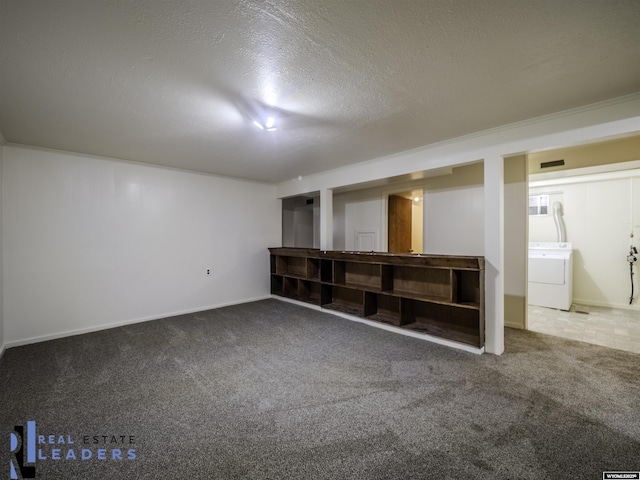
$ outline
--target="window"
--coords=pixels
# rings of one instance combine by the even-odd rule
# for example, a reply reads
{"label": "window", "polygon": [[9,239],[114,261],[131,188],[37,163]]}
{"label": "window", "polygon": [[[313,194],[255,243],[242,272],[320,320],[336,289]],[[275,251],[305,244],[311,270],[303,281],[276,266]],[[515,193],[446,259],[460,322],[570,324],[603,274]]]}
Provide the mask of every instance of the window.
{"label": "window", "polygon": [[529,216],[536,216],[547,215],[548,213],[549,195],[537,195],[535,196],[529,196]]}

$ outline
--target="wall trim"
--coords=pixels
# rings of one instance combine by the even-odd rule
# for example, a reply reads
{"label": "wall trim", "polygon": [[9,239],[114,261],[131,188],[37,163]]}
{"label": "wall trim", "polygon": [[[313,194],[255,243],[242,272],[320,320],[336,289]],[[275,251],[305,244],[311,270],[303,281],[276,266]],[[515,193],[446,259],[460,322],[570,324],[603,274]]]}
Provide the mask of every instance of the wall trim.
{"label": "wall trim", "polygon": [[510,328],[521,330],[526,330],[526,328],[524,328],[522,324],[509,322],[505,321],[504,326]]}
{"label": "wall trim", "polygon": [[1,361],[4,353],[5,353],[6,349],[7,348],[5,344],[2,344],[0,347],[0,359]]}
{"label": "wall trim", "polygon": [[72,336],[115,328],[123,326],[177,316],[187,314],[207,311],[225,307],[263,300],[271,298],[271,294],[253,298],[216,304],[211,306],[201,307],[173,312],[169,313],[144,317],[91,327],[71,330],[63,332],[8,342],[2,347],[10,348],[62,338]]}
{"label": "wall trim", "polygon": [[[633,304],[629,305],[628,303],[614,303],[602,302],[591,300],[578,299],[574,297],[572,303],[574,304],[597,307],[608,308],[623,310],[636,311],[640,311],[640,304]],[[640,303],[640,295],[636,295],[633,300]]]}
{"label": "wall trim", "polygon": [[217,174],[184,168],[167,166],[158,164],[129,160],[121,158],[109,157],[86,153],[62,150],[16,143],[5,142],[4,146],[13,148],[39,151],[63,155],[103,161],[108,161],[122,163],[136,166],[140,166],[189,174],[198,175],[240,182],[264,185],[273,185],[273,183],[269,182]]}
{"label": "wall trim", "polygon": [[365,324],[380,329],[430,342],[464,351],[478,355],[485,353],[484,347],[478,348],[448,340],[399,328],[394,326],[376,322],[355,316],[323,308],[319,306],[271,294],[271,298],[281,301],[298,305],[307,308],[340,317],[352,321]]}

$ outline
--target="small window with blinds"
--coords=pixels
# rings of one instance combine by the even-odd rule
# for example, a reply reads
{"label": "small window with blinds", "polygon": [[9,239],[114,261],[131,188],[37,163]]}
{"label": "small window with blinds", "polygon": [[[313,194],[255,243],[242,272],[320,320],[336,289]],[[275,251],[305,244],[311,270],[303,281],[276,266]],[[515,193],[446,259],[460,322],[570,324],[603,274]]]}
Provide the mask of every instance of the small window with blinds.
{"label": "small window with blinds", "polygon": [[548,215],[549,195],[536,195],[534,196],[529,196],[529,216],[541,216]]}

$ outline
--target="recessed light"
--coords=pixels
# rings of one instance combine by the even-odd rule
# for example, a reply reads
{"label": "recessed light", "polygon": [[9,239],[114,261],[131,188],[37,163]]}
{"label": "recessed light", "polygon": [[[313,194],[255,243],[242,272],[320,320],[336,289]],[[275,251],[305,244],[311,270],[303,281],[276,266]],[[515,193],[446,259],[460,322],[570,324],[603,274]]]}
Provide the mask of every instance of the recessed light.
{"label": "recessed light", "polygon": [[276,131],[278,129],[274,127],[275,123],[275,118],[273,117],[268,117],[265,123],[264,124],[256,120],[253,120],[253,124],[258,128],[262,130],[272,131]]}

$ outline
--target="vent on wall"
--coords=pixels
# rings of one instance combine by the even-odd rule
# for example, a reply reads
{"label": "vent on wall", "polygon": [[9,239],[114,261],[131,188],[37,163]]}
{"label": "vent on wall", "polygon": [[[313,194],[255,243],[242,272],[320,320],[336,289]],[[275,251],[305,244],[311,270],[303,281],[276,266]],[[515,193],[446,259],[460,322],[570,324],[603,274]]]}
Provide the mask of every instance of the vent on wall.
{"label": "vent on wall", "polygon": [[552,167],[563,166],[565,165],[565,161],[562,159],[558,160],[557,160],[545,162],[541,162],[540,167],[541,168],[548,168]]}

